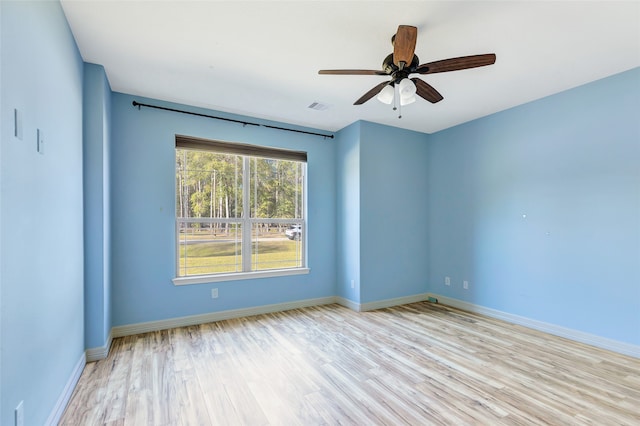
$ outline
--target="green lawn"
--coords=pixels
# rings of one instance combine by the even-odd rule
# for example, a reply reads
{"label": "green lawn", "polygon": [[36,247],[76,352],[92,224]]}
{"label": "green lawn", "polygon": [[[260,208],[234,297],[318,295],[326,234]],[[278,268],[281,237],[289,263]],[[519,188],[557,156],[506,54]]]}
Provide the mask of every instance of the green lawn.
{"label": "green lawn", "polygon": [[[180,276],[236,272],[241,271],[241,243],[227,242],[201,242],[196,244],[180,245]],[[254,270],[289,268],[301,266],[297,260],[300,243],[296,241],[284,240],[275,240],[261,239],[258,243],[253,243],[252,265]],[[184,271],[186,261],[187,272]],[[256,255],[256,244],[258,245]],[[192,242],[194,239],[189,238]]]}

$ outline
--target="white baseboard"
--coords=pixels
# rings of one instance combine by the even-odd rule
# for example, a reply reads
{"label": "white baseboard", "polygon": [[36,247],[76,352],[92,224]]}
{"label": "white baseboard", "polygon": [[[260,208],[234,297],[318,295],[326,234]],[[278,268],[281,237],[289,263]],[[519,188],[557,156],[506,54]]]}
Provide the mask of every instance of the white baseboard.
{"label": "white baseboard", "polygon": [[360,311],[368,311],[413,303],[424,301],[428,299],[429,295],[428,293],[419,294],[413,295],[390,299],[383,300],[372,302],[365,303],[360,305]]}
{"label": "white baseboard", "polygon": [[87,350],[87,360],[92,361],[107,358],[112,338],[120,337],[168,329],[177,327],[195,325],[230,319],[307,307],[337,303],[358,312],[383,308],[426,300],[429,294],[420,294],[362,304],[357,303],[341,297],[334,296],[268,305],[209,313],[134,324],[113,327],[109,336],[109,340],[103,347]]}
{"label": "white baseboard", "polygon": [[428,293],[419,294],[390,299],[383,300],[361,304],[342,297],[336,296],[336,303],[355,311],[362,312],[402,305],[419,302],[427,300],[430,294]]}
{"label": "white baseboard", "polygon": [[508,322],[569,339],[582,343],[638,358],[640,358],[640,346],[614,340],[568,328],[520,316],[474,304],[456,299],[434,294],[427,295],[436,298],[440,304],[502,320]]}
{"label": "white baseboard", "polygon": [[78,381],[86,364],[86,360],[85,353],[83,353],[72,371],[72,373],[68,380],[53,409],[45,423],[45,425],[57,425],[64,412],[65,409],[72,395]]}
{"label": "white baseboard", "polygon": [[174,318],[165,320],[154,321],[114,327],[111,334],[115,337],[120,337],[156,331],[185,326],[196,325],[223,320],[282,311],[313,306],[336,303],[336,297],[328,297],[311,299],[268,305],[209,313],[205,314]]}
{"label": "white baseboard", "polygon": [[359,312],[361,311],[361,304],[339,296],[335,296],[335,302],[342,306],[346,307],[354,311]]}
{"label": "white baseboard", "polygon": [[[358,312],[384,308],[427,300],[429,293],[420,294],[362,304],[340,297],[334,296],[253,307],[209,313],[205,314],[181,317],[114,327],[109,337],[120,337],[168,329],[177,327],[195,325],[230,319],[307,307],[337,303]],[[93,349],[91,354],[97,356],[102,355],[107,356],[110,340],[104,347]],[[91,358],[94,360],[103,358]]]}
{"label": "white baseboard", "polygon": [[86,362],[92,362],[104,359],[107,357],[110,349],[113,338],[113,330],[111,330],[107,338],[107,342],[102,346],[100,347],[87,349],[85,352],[86,356]]}

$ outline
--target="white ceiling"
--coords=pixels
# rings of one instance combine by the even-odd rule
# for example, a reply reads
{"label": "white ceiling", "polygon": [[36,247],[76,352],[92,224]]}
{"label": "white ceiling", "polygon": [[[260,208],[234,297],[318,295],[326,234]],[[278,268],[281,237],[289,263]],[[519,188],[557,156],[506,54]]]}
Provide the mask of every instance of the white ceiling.
{"label": "white ceiling", "polygon": [[[640,66],[640,1],[548,1],[544,2],[498,1],[122,1],[62,0],[62,5],[84,61],[103,65],[114,91],[332,131],[338,130],[360,119],[430,133]],[[494,66],[421,76],[445,97],[435,105],[421,99],[403,109],[403,118],[374,98],[359,107],[352,102],[387,77],[318,75],[317,70],[351,68],[380,70],[383,58],[392,51],[390,39],[400,24],[418,26],[417,54],[421,63],[460,56],[489,53],[498,55]],[[314,101],[330,106],[322,111],[307,108]]]}

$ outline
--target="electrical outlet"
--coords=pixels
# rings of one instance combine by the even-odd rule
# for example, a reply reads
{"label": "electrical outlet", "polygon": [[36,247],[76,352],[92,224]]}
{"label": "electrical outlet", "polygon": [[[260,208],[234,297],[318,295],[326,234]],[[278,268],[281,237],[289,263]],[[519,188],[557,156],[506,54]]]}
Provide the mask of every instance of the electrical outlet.
{"label": "electrical outlet", "polygon": [[450,277],[446,276],[444,281],[445,285],[450,286],[451,282]]}
{"label": "electrical outlet", "polygon": [[468,289],[469,287],[469,282],[465,280],[464,282],[463,280],[463,287],[464,289]]}
{"label": "electrical outlet", "polygon": [[353,280],[351,280],[351,287],[352,289],[355,288],[355,281]]}
{"label": "electrical outlet", "polygon": [[24,426],[24,405],[22,400],[15,409],[15,426]]}
{"label": "electrical outlet", "polygon": [[215,288],[211,289],[211,298],[214,299],[218,298],[218,288]]}

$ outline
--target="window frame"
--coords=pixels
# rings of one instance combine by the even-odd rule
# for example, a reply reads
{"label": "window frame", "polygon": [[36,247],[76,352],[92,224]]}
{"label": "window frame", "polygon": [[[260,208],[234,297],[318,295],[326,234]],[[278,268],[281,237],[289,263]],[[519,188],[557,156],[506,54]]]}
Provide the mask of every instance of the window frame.
{"label": "window frame", "polygon": [[[174,208],[175,224],[175,251],[176,268],[172,281],[176,286],[217,282],[309,274],[310,270],[307,263],[308,234],[307,212],[307,153],[303,151],[294,151],[277,148],[247,144],[204,139],[181,135],[176,135],[176,143],[175,150],[184,149],[213,152],[219,154],[229,154],[241,156],[243,162],[242,185],[243,210],[240,218],[178,218],[177,207]],[[232,272],[183,276],[179,276],[180,268],[180,225],[184,220],[194,222],[212,221],[237,222],[242,223],[241,261],[243,270],[238,272]],[[250,199],[250,166],[251,160],[256,157],[288,161],[296,161],[304,163],[303,178],[303,186],[302,217],[290,219],[286,218],[263,218],[251,217],[250,203],[244,203]],[[272,223],[291,223],[300,225],[302,230],[301,249],[301,266],[297,267],[278,269],[251,270],[253,252],[252,247],[253,241],[252,236],[254,224],[266,221]]]}

